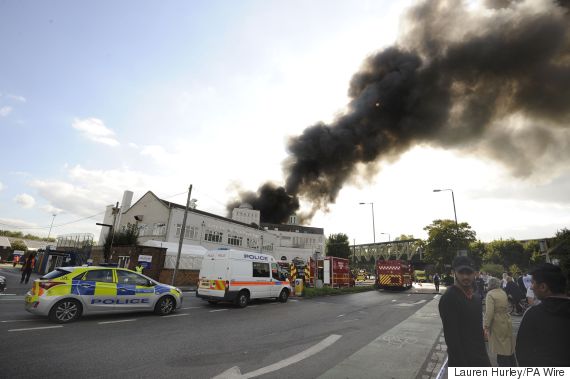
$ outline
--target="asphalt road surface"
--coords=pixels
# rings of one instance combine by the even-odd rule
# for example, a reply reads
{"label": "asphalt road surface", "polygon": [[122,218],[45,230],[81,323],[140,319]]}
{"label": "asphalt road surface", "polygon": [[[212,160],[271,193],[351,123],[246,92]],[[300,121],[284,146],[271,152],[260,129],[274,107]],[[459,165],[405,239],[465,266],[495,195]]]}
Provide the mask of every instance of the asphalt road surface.
{"label": "asphalt road surface", "polygon": [[[309,299],[292,298],[286,303],[271,301],[256,301],[243,310],[227,304],[211,305],[195,297],[194,293],[185,293],[182,308],[172,315],[161,317],[148,313],[128,313],[85,317],[75,323],[64,325],[53,324],[43,317],[31,315],[25,311],[22,294],[0,296],[0,370],[2,377],[35,378],[77,377],[200,378],[224,377],[295,378],[336,377],[356,368],[362,377],[391,377],[390,373],[378,372],[380,365],[397,370],[409,377],[426,377],[421,374],[439,337],[441,326],[436,314],[437,302],[431,290],[424,293],[374,291],[356,294]],[[7,270],[0,270],[0,275],[6,275]]]}

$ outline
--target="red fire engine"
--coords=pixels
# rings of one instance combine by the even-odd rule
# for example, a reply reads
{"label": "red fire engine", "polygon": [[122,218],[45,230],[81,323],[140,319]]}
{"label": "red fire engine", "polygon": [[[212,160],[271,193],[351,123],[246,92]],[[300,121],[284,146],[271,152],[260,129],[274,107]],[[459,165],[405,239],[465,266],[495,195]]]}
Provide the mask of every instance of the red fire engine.
{"label": "red fire engine", "polygon": [[412,287],[413,275],[413,269],[411,263],[400,260],[387,260],[379,259],[376,263],[376,283],[378,288],[389,289],[408,289]]}
{"label": "red fire engine", "polygon": [[[324,257],[324,259],[317,260],[318,266],[318,273],[317,278],[322,280],[323,284],[334,288],[351,286],[351,277],[348,259],[329,256]],[[309,260],[310,274],[310,278],[307,284],[310,286],[314,286],[315,270],[315,261],[312,259]]]}

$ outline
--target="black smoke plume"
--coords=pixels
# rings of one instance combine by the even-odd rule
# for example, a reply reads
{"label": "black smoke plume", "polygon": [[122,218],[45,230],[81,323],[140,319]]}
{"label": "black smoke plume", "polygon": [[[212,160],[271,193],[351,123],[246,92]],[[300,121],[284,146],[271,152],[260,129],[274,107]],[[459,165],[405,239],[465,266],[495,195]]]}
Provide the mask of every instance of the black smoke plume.
{"label": "black smoke plume", "polygon": [[285,186],[281,187],[266,183],[255,193],[244,193],[238,202],[248,202],[261,211],[262,222],[282,222],[299,209],[299,198],[307,201],[312,207],[304,217],[306,222],[319,210],[334,202],[344,184],[357,177],[362,164],[374,168],[379,161],[396,158],[412,147],[420,144],[459,150],[494,159],[508,166],[516,176],[528,176],[545,163],[551,168],[570,159],[570,20],[567,1],[487,1],[488,8],[477,10],[468,9],[466,0],[428,0],[420,2],[408,12],[404,22],[406,32],[395,45],[368,57],[350,82],[349,91],[350,100],[346,112],[330,124],[318,123],[305,129],[301,135],[289,139],[288,144],[289,157],[284,162]]}

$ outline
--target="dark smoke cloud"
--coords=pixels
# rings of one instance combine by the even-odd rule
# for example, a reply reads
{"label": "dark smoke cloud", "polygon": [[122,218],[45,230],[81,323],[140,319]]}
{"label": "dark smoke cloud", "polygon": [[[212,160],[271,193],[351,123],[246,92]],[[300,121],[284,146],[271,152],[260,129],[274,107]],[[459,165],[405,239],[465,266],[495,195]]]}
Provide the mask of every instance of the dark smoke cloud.
{"label": "dark smoke cloud", "polygon": [[284,161],[285,187],[264,184],[256,194],[250,193],[237,202],[246,201],[261,211],[262,219],[280,223],[299,208],[299,197],[307,201],[313,206],[305,217],[308,221],[316,211],[335,201],[342,187],[354,179],[361,164],[374,167],[380,161],[396,158],[411,147],[421,144],[483,154],[510,167],[516,176],[532,175],[539,163],[551,162],[553,154],[562,162],[570,160],[570,21],[565,1],[490,1],[491,8],[479,13],[467,9],[464,1],[426,0],[409,10],[405,23],[407,31],[397,44],[367,58],[350,82],[348,111],[330,124],[318,123],[305,129],[301,135],[291,138],[288,143],[289,157]]}

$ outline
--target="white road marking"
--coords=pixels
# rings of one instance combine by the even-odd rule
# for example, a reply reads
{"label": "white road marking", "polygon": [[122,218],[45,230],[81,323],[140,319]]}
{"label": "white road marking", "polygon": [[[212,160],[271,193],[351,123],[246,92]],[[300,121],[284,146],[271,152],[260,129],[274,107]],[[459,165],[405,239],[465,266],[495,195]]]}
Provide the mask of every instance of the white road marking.
{"label": "white road marking", "polygon": [[245,374],[241,374],[239,367],[235,366],[213,378],[214,379],[228,379],[251,378],[267,374],[276,371],[305,359],[320,352],[333,344],[343,336],[339,335],[334,335],[334,333],[320,342],[304,351],[301,352],[281,361],[273,364]]}
{"label": "white road marking", "polygon": [[215,312],[226,311],[229,309],[216,309],[218,310],[213,310],[209,311],[210,313]]}
{"label": "white road marking", "polygon": [[186,313],[183,313],[179,314],[174,314],[163,316],[162,317],[162,318],[177,317],[183,316],[187,316],[190,315]]}
{"label": "white road marking", "polygon": [[98,324],[109,324],[116,323],[129,322],[136,321],[136,319],[127,319],[123,320],[118,320],[112,321],[98,322]]}
{"label": "white road marking", "polygon": [[21,320],[6,320],[0,321],[0,322],[4,323],[19,322],[23,322],[36,321],[36,319],[23,319]]}
{"label": "white road marking", "polygon": [[49,329],[58,328],[62,328],[63,326],[61,325],[57,325],[59,326],[54,326],[38,327],[30,328],[12,329],[8,330],[8,332],[15,332],[32,330]]}

